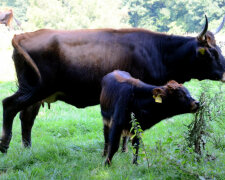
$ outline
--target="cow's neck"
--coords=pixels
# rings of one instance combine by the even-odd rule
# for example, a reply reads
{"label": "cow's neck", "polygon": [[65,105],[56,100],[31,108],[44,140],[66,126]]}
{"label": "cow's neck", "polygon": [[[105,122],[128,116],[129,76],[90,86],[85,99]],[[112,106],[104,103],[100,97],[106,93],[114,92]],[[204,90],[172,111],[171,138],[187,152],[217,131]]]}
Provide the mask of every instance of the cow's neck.
{"label": "cow's neck", "polygon": [[190,72],[191,65],[196,55],[195,49],[196,45],[196,41],[195,38],[187,37],[173,37],[173,36],[164,41],[162,47],[163,56],[162,54],[163,62],[165,66],[167,74],[166,77],[167,81],[171,80],[175,80],[181,83],[182,83],[191,79],[190,74],[187,72]]}

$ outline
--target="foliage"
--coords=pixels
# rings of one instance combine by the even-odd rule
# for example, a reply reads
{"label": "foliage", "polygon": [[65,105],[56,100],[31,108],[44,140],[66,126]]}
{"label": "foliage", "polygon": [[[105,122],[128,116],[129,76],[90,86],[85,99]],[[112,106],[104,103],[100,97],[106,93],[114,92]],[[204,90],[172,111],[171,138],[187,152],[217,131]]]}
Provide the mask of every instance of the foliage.
{"label": "foliage", "polygon": [[[194,147],[194,151],[199,155],[202,156],[204,153],[205,147],[207,142],[210,137],[210,132],[212,132],[212,127],[211,129],[210,123],[213,121],[218,121],[218,122],[222,121],[225,115],[224,113],[225,111],[225,106],[223,102],[222,102],[224,99],[224,95],[222,91],[222,86],[218,87],[219,91],[214,93],[213,95],[209,92],[211,92],[208,83],[201,83],[202,91],[199,99],[200,101],[201,106],[199,110],[195,115],[195,117],[193,121],[187,126],[188,128],[188,132],[186,138],[189,147]],[[211,136],[215,141],[216,143],[216,138],[211,135]]]}
{"label": "foliage", "polygon": [[208,134],[207,131],[209,131],[209,124],[208,120],[211,119],[210,109],[209,108],[209,100],[204,92],[200,94],[200,102],[201,106],[199,110],[195,115],[194,121],[190,122],[192,123],[188,125],[188,134],[187,139],[189,148],[190,147],[194,147],[194,151],[199,155],[201,156],[202,155],[204,150],[205,150],[205,146],[207,141]]}
{"label": "foliage", "polygon": [[[150,167],[149,160],[149,156],[146,150],[145,145],[142,139],[142,135],[143,131],[141,128],[140,124],[135,117],[135,115],[132,111],[131,116],[131,120],[132,128],[131,126],[130,132],[132,132],[133,130],[134,134],[131,138],[131,140],[135,137],[137,137],[139,139],[140,143],[139,149],[142,150],[142,148],[144,153],[139,153],[138,156],[143,157],[146,159],[148,166],[148,170]],[[133,149],[133,153],[134,155],[136,151],[134,147],[132,147]]]}
{"label": "foliage", "polygon": [[43,0],[30,0],[30,7],[27,12],[27,16],[29,25],[33,28],[44,28],[67,29],[93,28],[111,27],[115,28],[119,27],[128,26],[126,22],[127,13],[125,9],[119,6],[121,4],[120,0],[112,1],[108,0],[104,1],[97,0],[93,1],[85,0],[78,0],[74,1],[68,0],[51,0],[47,1]]}
{"label": "foliage", "polygon": [[182,0],[178,1],[164,0],[165,1],[155,0],[144,1],[140,0],[125,0],[126,4],[128,4],[129,10],[130,19],[129,21],[132,26],[137,27],[143,27],[163,32],[167,32],[168,31],[172,33],[177,32],[181,33],[188,32],[200,32],[205,21],[204,17],[205,13],[208,17],[210,22],[210,29],[216,28],[219,24],[225,12],[223,11],[225,4],[224,0],[206,0],[202,1],[198,0],[189,0],[191,1]]}
{"label": "foliage", "polygon": [[[210,25],[209,29],[212,30],[216,28],[220,23],[224,14],[224,10],[225,4],[224,0],[188,0],[190,1],[182,0],[176,1],[166,0],[162,1],[158,0],[114,0],[116,1],[108,0],[103,1],[99,0],[47,0],[6,0],[0,2],[0,7],[9,7],[13,8],[15,16],[18,20],[22,21],[23,28],[26,30],[33,30],[39,28],[71,29],[84,28],[91,28],[114,27],[114,28],[129,27],[129,26],[146,28],[154,31],[167,32],[175,34],[182,34],[187,32],[191,33],[196,32],[200,32],[205,21],[204,17],[205,13],[209,19]],[[221,31],[225,32],[225,28]]]}

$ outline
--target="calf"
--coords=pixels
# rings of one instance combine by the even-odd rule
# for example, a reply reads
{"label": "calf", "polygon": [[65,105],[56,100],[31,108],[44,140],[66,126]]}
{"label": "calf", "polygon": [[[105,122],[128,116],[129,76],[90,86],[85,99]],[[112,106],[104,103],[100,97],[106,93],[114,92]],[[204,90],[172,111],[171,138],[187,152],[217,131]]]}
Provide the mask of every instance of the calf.
{"label": "calf", "polygon": [[[175,81],[169,81],[165,86],[158,86],[150,85],[132,77],[129,73],[122,71],[116,70],[104,76],[102,83],[102,89],[100,98],[101,112],[104,124],[104,133],[105,143],[103,155],[107,155],[105,163],[106,165],[110,165],[113,156],[118,149],[121,135],[134,135],[134,130],[130,132],[131,126],[131,113],[133,112],[143,131],[144,130],[148,129],[163,119],[176,115],[185,113],[196,112],[199,107],[199,102],[192,98],[185,87]],[[136,151],[133,158],[133,164],[137,163],[139,140],[137,136],[132,139],[132,145]]]}

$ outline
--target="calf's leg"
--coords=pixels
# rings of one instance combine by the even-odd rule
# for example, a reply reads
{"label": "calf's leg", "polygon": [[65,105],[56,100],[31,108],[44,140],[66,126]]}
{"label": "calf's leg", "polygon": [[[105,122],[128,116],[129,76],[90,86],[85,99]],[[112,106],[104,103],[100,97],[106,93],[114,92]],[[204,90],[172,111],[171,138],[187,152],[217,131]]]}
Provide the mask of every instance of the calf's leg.
{"label": "calf's leg", "polygon": [[127,107],[128,99],[123,97],[115,104],[115,106],[114,113],[112,117],[110,125],[111,125],[109,135],[108,150],[107,159],[106,157],[105,165],[110,165],[111,163],[112,158],[114,155],[118,150],[122,132],[127,121]]}
{"label": "calf's leg", "polygon": [[22,133],[22,143],[24,147],[31,147],[31,132],[34,122],[35,119],[39,111],[41,104],[41,102],[38,102],[24,109],[20,112],[20,116]]}
{"label": "calf's leg", "polygon": [[117,151],[118,151],[121,135],[122,131],[122,127],[118,124],[113,124],[112,128],[110,129],[109,138],[108,153],[107,157],[105,161],[105,165],[111,165],[112,158]]}

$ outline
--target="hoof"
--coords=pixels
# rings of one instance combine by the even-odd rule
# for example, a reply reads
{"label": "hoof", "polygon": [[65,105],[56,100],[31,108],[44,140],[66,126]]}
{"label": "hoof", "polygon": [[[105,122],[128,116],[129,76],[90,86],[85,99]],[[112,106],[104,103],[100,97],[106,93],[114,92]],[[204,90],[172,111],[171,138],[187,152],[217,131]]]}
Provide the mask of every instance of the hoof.
{"label": "hoof", "polygon": [[5,145],[0,144],[0,151],[3,153],[7,153],[7,151],[8,147],[4,146]]}
{"label": "hoof", "polygon": [[24,143],[23,141],[22,146],[22,147],[27,148],[31,148],[31,143]]}
{"label": "hoof", "polygon": [[105,164],[105,166],[109,166],[107,167],[111,166],[111,161],[108,159],[106,159]]}
{"label": "hoof", "polygon": [[121,150],[122,153],[127,153],[128,152],[128,148],[122,148],[122,152]]}
{"label": "hoof", "polygon": [[133,162],[133,164],[138,166],[139,165],[137,161],[138,160],[133,160],[132,164]]}

